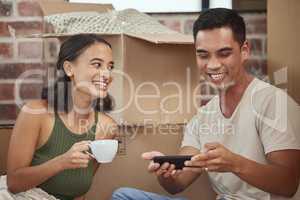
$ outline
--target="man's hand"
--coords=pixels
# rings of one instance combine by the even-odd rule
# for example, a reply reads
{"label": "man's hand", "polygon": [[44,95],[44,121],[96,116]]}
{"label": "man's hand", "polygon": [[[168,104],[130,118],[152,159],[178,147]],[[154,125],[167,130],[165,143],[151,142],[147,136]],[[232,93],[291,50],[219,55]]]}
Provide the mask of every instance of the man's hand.
{"label": "man's hand", "polygon": [[156,156],[163,156],[165,155],[160,152],[154,151],[150,152],[146,152],[142,154],[142,158],[146,160],[151,160],[151,161],[148,166],[148,170],[150,173],[154,173],[156,176],[161,177],[167,178],[171,177],[175,178],[181,171],[182,170],[175,170],[175,165],[173,164],[165,163],[161,165],[158,163],[154,163],[152,159]]}
{"label": "man's hand", "polygon": [[[185,167],[184,170],[192,171],[196,172],[200,170],[201,168],[207,170],[205,171],[220,172],[234,172],[232,173],[238,172],[239,169],[238,164],[239,157],[238,155],[233,153],[221,144],[219,143],[208,143],[203,147],[205,147],[205,151],[192,157],[191,161],[186,161],[185,164],[187,166],[192,166],[190,167]],[[197,167],[199,168],[194,168]]]}

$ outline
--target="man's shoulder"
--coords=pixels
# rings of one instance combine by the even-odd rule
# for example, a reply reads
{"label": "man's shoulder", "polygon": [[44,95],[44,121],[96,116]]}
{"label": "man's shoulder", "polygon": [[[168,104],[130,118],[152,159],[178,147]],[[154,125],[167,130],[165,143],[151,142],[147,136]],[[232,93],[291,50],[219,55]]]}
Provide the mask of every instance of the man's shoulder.
{"label": "man's shoulder", "polygon": [[287,98],[292,100],[292,99],[285,90],[277,87],[267,82],[257,79],[255,84],[251,91],[251,94],[249,95],[251,99],[251,101],[256,100],[260,102],[267,102],[276,100],[280,100],[282,98]]}

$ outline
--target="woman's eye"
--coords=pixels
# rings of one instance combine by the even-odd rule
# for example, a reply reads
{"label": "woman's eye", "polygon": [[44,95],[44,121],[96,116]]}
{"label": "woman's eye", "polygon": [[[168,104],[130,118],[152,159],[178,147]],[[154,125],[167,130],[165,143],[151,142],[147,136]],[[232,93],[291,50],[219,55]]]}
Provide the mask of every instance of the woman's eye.
{"label": "woman's eye", "polygon": [[114,69],[114,66],[108,66],[108,70],[111,71]]}
{"label": "woman's eye", "polygon": [[101,67],[101,63],[93,63],[92,65],[97,68],[100,68]]}

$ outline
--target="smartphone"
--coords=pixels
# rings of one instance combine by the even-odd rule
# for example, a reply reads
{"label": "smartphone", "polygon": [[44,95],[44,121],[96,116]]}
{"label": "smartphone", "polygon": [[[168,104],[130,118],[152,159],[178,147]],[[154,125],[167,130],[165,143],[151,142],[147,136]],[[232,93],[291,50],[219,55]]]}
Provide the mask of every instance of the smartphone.
{"label": "smartphone", "polygon": [[156,156],[152,159],[154,163],[159,163],[161,166],[164,163],[169,162],[167,163],[173,164],[175,165],[175,169],[183,169],[181,168],[185,167],[184,162],[190,160],[194,156],[190,155],[170,155],[168,156]]}

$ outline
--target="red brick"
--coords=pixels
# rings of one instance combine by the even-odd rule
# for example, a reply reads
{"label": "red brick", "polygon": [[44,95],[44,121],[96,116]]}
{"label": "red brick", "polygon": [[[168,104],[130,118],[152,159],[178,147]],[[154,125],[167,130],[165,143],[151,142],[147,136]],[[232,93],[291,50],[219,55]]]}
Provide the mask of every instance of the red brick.
{"label": "red brick", "polygon": [[44,30],[46,31],[43,31],[47,33],[51,33],[55,32],[54,26],[52,24],[45,22],[44,23]]}
{"label": "red brick", "polygon": [[0,58],[11,58],[13,55],[13,45],[10,43],[0,43]]}
{"label": "red brick", "polygon": [[0,22],[0,38],[1,36],[4,37],[10,36],[9,30],[7,25],[8,24],[4,22]]}
{"label": "red brick", "polygon": [[181,32],[181,24],[179,20],[159,20],[160,23],[166,26],[172,30],[179,32]]}
{"label": "red brick", "polygon": [[14,84],[0,84],[0,98],[1,102],[3,100],[14,100]]}
{"label": "red brick", "polygon": [[267,39],[265,39],[264,42],[264,47],[263,51],[266,56],[267,54]]}
{"label": "red brick", "polygon": [[28,84],[22,84],[22,86],[20,88],[20,93],[19,93],[22,99],[40,99],[41,95],[41,91],[42,91],[43,84],[37,83],[33,84],[35,83],[29,83],[31,84],[26,83]]}
{"label": "red brick", "polygon": [[259,18],[254,18],[248,19],[245,21],[246,25],[246,30],[247,34],[266,34],[267,30],[266,19],[266,17],[257,17]]}
{"label": "red brick", "polygon": [[44,42],[44,50],[46,59],[57,59],[58,55],[59,48],[60,44],[58,40],[47,40],[45,41]]}
{"label": "red brick", "polygon": [[18,109],[16,105],[14,104],[0,104],[0,120],[15,120],[17,116],[17,111]]}
{"label": "red brick", "polygon": [[18,50],[19,58],[24,58],[41,59],[43,54],[42,42],[23,42],[18,44]]}
{"label": "red brick", "polygon": [[193,25],[195,20],[186,20],[184,23],[184,33],[187,34],[193,34]]}
{"label": "red brick", "polygon": [[[3,83],[1,84],[0,85],[0,101],[5,100],[15,100],[15,92],[20,98],[24,100],[33,99],[38,99],[41,97],[41,93],[43,86],[43,84],[41,83],[21,83],[18,87],[14,87],[17,85],[11,83],[7,84]],[[19,91],[15,91],[16,90],[17,90]]]}
{"label": "red brick", "polygon": [[[25,64],[21,63],[7,64],[1,64],[0,62],[0,79],[15,79],[18,77],[24,72],[28,70],[41,69],[45,70],[46,67],[43,67],[42,64],[36,63],[38,64]],[[29,77],[32,78],[34,77]]]}
{"label": "red brick", "polygon": [[16,31],[15,32],[16,36],[20,37],[21,36],[25,36],[38,33],[41,33],[43,29],[42,22],[32,21],[28,22],[24,22],[16,21],[14,22],[0,22],[0,36],[10,36],[8,25],[9,26]]}
{"label": "red brick", "polygon": [[11,16],[12,14],[12,2],[6,1],[2,2],[4,1],[0,1],[0,16]]}
{"label": "red brick", "polygon": [[256,74],[267,75],[267,61],[264,59],[251,59],[247,61],[246,66],[247,71],[255,75]]}
{"label": "red brick", "polygon": [[20,16],[42,16],[43,14],[43,13],[38,3],[34,1],[22,1],[18,3],[18,11]]}
{"label": "red brick", "polygon": [[251,39],[248,40],[250,44],[251,50],[251,54],[254,55],[262,55],[263,53],[263,39],[255,38]]}

